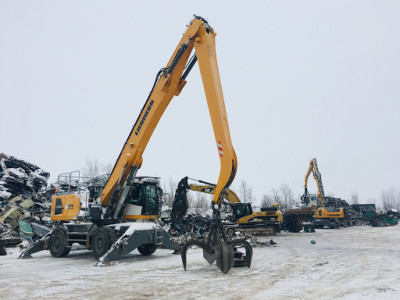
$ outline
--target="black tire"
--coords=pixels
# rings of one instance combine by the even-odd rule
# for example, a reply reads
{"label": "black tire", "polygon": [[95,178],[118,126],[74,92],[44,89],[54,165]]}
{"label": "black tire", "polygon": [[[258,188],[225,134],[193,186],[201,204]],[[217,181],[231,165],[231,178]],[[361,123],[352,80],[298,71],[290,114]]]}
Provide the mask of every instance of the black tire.
{"label": "black tire", "polygon": [[58,227],[51,234],[50,240],[49,243],[49,249],[52,256],[55,257],[59,258],[60,257],[64,257],[68,255],[71,249],[67,247],[67,232],[66,228]]}
{"label": "black tire", "polygon": [[231,238],[235,236],[235,229],[231,227],[228,227],[227,229],[226,227],[225,234]]}
{"label": "black tire", "polygon": [[144,256],[148,256],[154,253],[157,249],[157,248],[156,244],[144,244],[138,247],[138,252]]}
{"label": "black tire", "polygon": [[116,235],[113,229],[109,227],[101,227],[96,230],[96,231],[92,239],[92,243],[93,255],[96,259],[98,259],[104,255],[109,250],[116,240]]}
{"label": "black tire", "polygon": [[4,247],[4,243],[0,240],[0,255],[7,255],[7,253]]}

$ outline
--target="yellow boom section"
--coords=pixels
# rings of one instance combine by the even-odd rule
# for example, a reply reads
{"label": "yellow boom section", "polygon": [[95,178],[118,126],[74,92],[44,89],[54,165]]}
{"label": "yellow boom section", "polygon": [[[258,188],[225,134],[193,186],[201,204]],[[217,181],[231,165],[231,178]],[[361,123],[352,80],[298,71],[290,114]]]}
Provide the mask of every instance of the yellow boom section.
{"label": "yellow boom section", "polygon": [[237,167],[237,158],[231,140],[216,56],[215,43],[215,32],[204,19],[197,17],[192,20],[168,63],[166,68],[161,71],[160,76],[148,98],[116,162],[101,196],[102,205],[106,206],[118,196],[129,175],[133,177],[141,166],[143,153],[161,117],[174,95],[179,95],[186,82],[185,78],[193,65],[189,63],[189,69],[182,75],[193,47],[196,54],[193,61],[198,61],[208,105],[221,165],[219,177],[214,196],[214,202],[219,204],[226,188],[230,186],[235,176]]}
{"label": "yellow boom section", "polygon": [[[190,190],[195,191],[201,192],[209,194],[214,194],[215,190],[215,186],[211,185],[202,185],[190,184],[189,187]],[[224,198],[229,201],[233,204],[237,203],[240,203],[239,197],[231,190],[229,188],[225,190]]]}
{"label": "yellow boom section", "polygon": [[306,173],[305,178],[305,184],[304,186],[307,190],[307,185],[309,176],[312,171],[313,175],[313,176],[317,184],[318,192],[317,196],[320,202],[320,205],[322,208],[323,204],[324,191],[322,183],[321,175],[319,172],[317,164],[317,160],[315,158],[310,161],[309,166]]}

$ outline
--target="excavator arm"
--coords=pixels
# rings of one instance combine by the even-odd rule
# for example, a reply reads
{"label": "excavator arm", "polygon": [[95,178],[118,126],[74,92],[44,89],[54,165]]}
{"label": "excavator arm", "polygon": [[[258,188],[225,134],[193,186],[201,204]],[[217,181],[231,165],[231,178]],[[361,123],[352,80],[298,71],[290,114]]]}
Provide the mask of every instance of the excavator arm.
{"label": "excavator arm", "polygon": [[[101,197],[102,206],[108,206],[109,213],[114,215],[114,210],[121,205],[116,202],[121,202],[120,197],[122,188],[134,178],[137,171],[141,166],[143,153],[159,121],[172,98],[179,95],[186,83],[186,78],[193,66],[198,61],[208,105],[220,160],[220,172],[214,195],[214,202],[220,205],[223,195],[234,179],[237,168],[237,158],[231,140],[216,56],[215,41],[216,33],[203,18],[195,16],[187,28],[166,67],[160,70],[147,100],[128,137],[111,173],[107,183],[104,188]],[[194,48],[195,53],[192,59],[188,62],[191,53]]]}
{"label": "excavator arm", "polygon": [[[194,184],[190,184],[188,185],[188,189],[194,191],[205,193],[213,195],[215,194],[215,189],[216,185],[215,184],[211,184],[200,180],[197,182],[202,183],[206,185]],[[231,190],[232,189],[227,188],[224,194],[224,199],[228,200],[231,204],[240,203],[240,200],[236,193]]]}
{"label": "excavator arm", "polygon": [[322,208],[323,204],[323,197],[325,197],[322,181],[321,175],[319,171],[316,158],[313,158],[310,162],[305,177],[305,186],[304,184],[305,191],[303,197],[306,197],[308,194],[307,183],[308,185],[308,179],[311,173],[313,174],[313,178],[314,178],[317,184],[318,192],[317,196],[320,202],[320,205]]}
{"label": "excavator arm", "polygon": [[[216,194],[215,193],[216,185],[205,181],[192,179],[186,176],[187,177],[182,178],[178,184],[175,194],[174,200],[172,206],[171,217],[172,223],[180,222],[186,214],[189,207],[187,196],[187,192],[190,190],[204,193],[212,195]],[[231,189],[227,188],[224,194],[223,199],[227,200],[231,205],[241,202],[239,198]],[[202,184],[189,184],[188,181],[190,179]]]}

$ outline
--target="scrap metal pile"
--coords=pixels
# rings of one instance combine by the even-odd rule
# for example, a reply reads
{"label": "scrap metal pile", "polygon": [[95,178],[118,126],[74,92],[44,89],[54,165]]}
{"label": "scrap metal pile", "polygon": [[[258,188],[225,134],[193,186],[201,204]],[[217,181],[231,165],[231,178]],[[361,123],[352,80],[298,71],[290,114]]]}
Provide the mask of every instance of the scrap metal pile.
{"label": "scrap metal pile", "polygon": [[396,210],[392,209],[382,213],[376,214],[376,217],[371,221],[371,225],[375,227],[393,226],[398,225],[400,217],[400,213]]}
{"label": "scrap metal pile", "polygon": [[188,213],[182,217],[178,222],[174,220],[166,219],[163,221],[167,224],[166,228],[171,235],[185,237],[185,239],[191,237],[203,237],[206,232],[208,232],[211,224],[211,218],[208,216],[203,216],[199,214]]}
{"label": "scrap metal pile", "polygon": [[[36,238],[39,238],[49,230],[46,228],[50,225],[48,217],[50,209],[50,205],[48,201],[49,192],[47,189],[47,181],[50,175],[37,166],[17,158],[0,153],[0,244],[4,246],[14,246],[22,242],[21,237],[18,231],[24,232],[23,228],[27,230],[25,238],[32,241]],[[37,234],[32,234],[32,227],[34,227],[33,232]]]}
{"label": "scrap metal pile", "polygon": [[[358,226],[366,225],[370,224],[370,220],[361,212],[354,205],[349,205],[347,201],[343,199],[327,196],[323,198],[324,207],[333,208],[337,209],[342,208],[344,213],[344,218],[340,219],[339,223],[341,227]],[[291,209],[286,211],[284,215],[283,230],[287,230],[291,232],[298,232],[302,230],[304,226],[302,225],[314,224],[315,220],[315,208],[311,207],[304,207],[299,209]],[[375,211],[375,205],[374,208]]]}
{"label": "scrap metal pile", "polygon": [[353,226],[358,226],[365,225],[368,223],[365,219],[363,215],[363,214],[356,210],[353,206],[349,205],[347,201],[343,199],[339,198],[332,197],[326,196],[324,199],[324,205],[327,207],[342,208],[344,213],[344,217],[340,225],[344,227]]}

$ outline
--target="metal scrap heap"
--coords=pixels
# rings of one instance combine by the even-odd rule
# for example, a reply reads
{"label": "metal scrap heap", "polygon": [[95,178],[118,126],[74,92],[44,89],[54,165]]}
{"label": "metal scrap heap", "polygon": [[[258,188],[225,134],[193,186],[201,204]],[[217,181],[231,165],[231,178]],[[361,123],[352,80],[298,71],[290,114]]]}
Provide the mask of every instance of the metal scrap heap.
{"label": "metal scrap heap", "polygon": [[7,246],[13,246],[21,242],[21,238],[19,232],[24,225],[29,227],[26,238],[32,240],[32,223],[35,228],[34,232],[42,232],[42,229],[46,229],[48,225],[46,218],[49,212],[49,207],[47,185],[47,181],[50,175],[37,166],[17,158],[0,153],[0,244]]}
{"label": "metal scrap heap", "polygon": [[358,226],[365,225],[368,223],[365,219],[362,213],[355,209],[353,206],[349,205],[347,201],[343,199],[327,196],[324,199],[324,205],[327,207],[343,208],[344,216],[343,220],[341,220],[341,224],[340,225],[345,227],[350,226]]}
{"label": "metal scrap heap", "polygon": [[43,192],[47,187],[47,181],[50,175],[50,174],[44,171],[39,167],[25,161],[0,153],[0,201],[4,201],[19,195],[24,198],[34,197]]}

